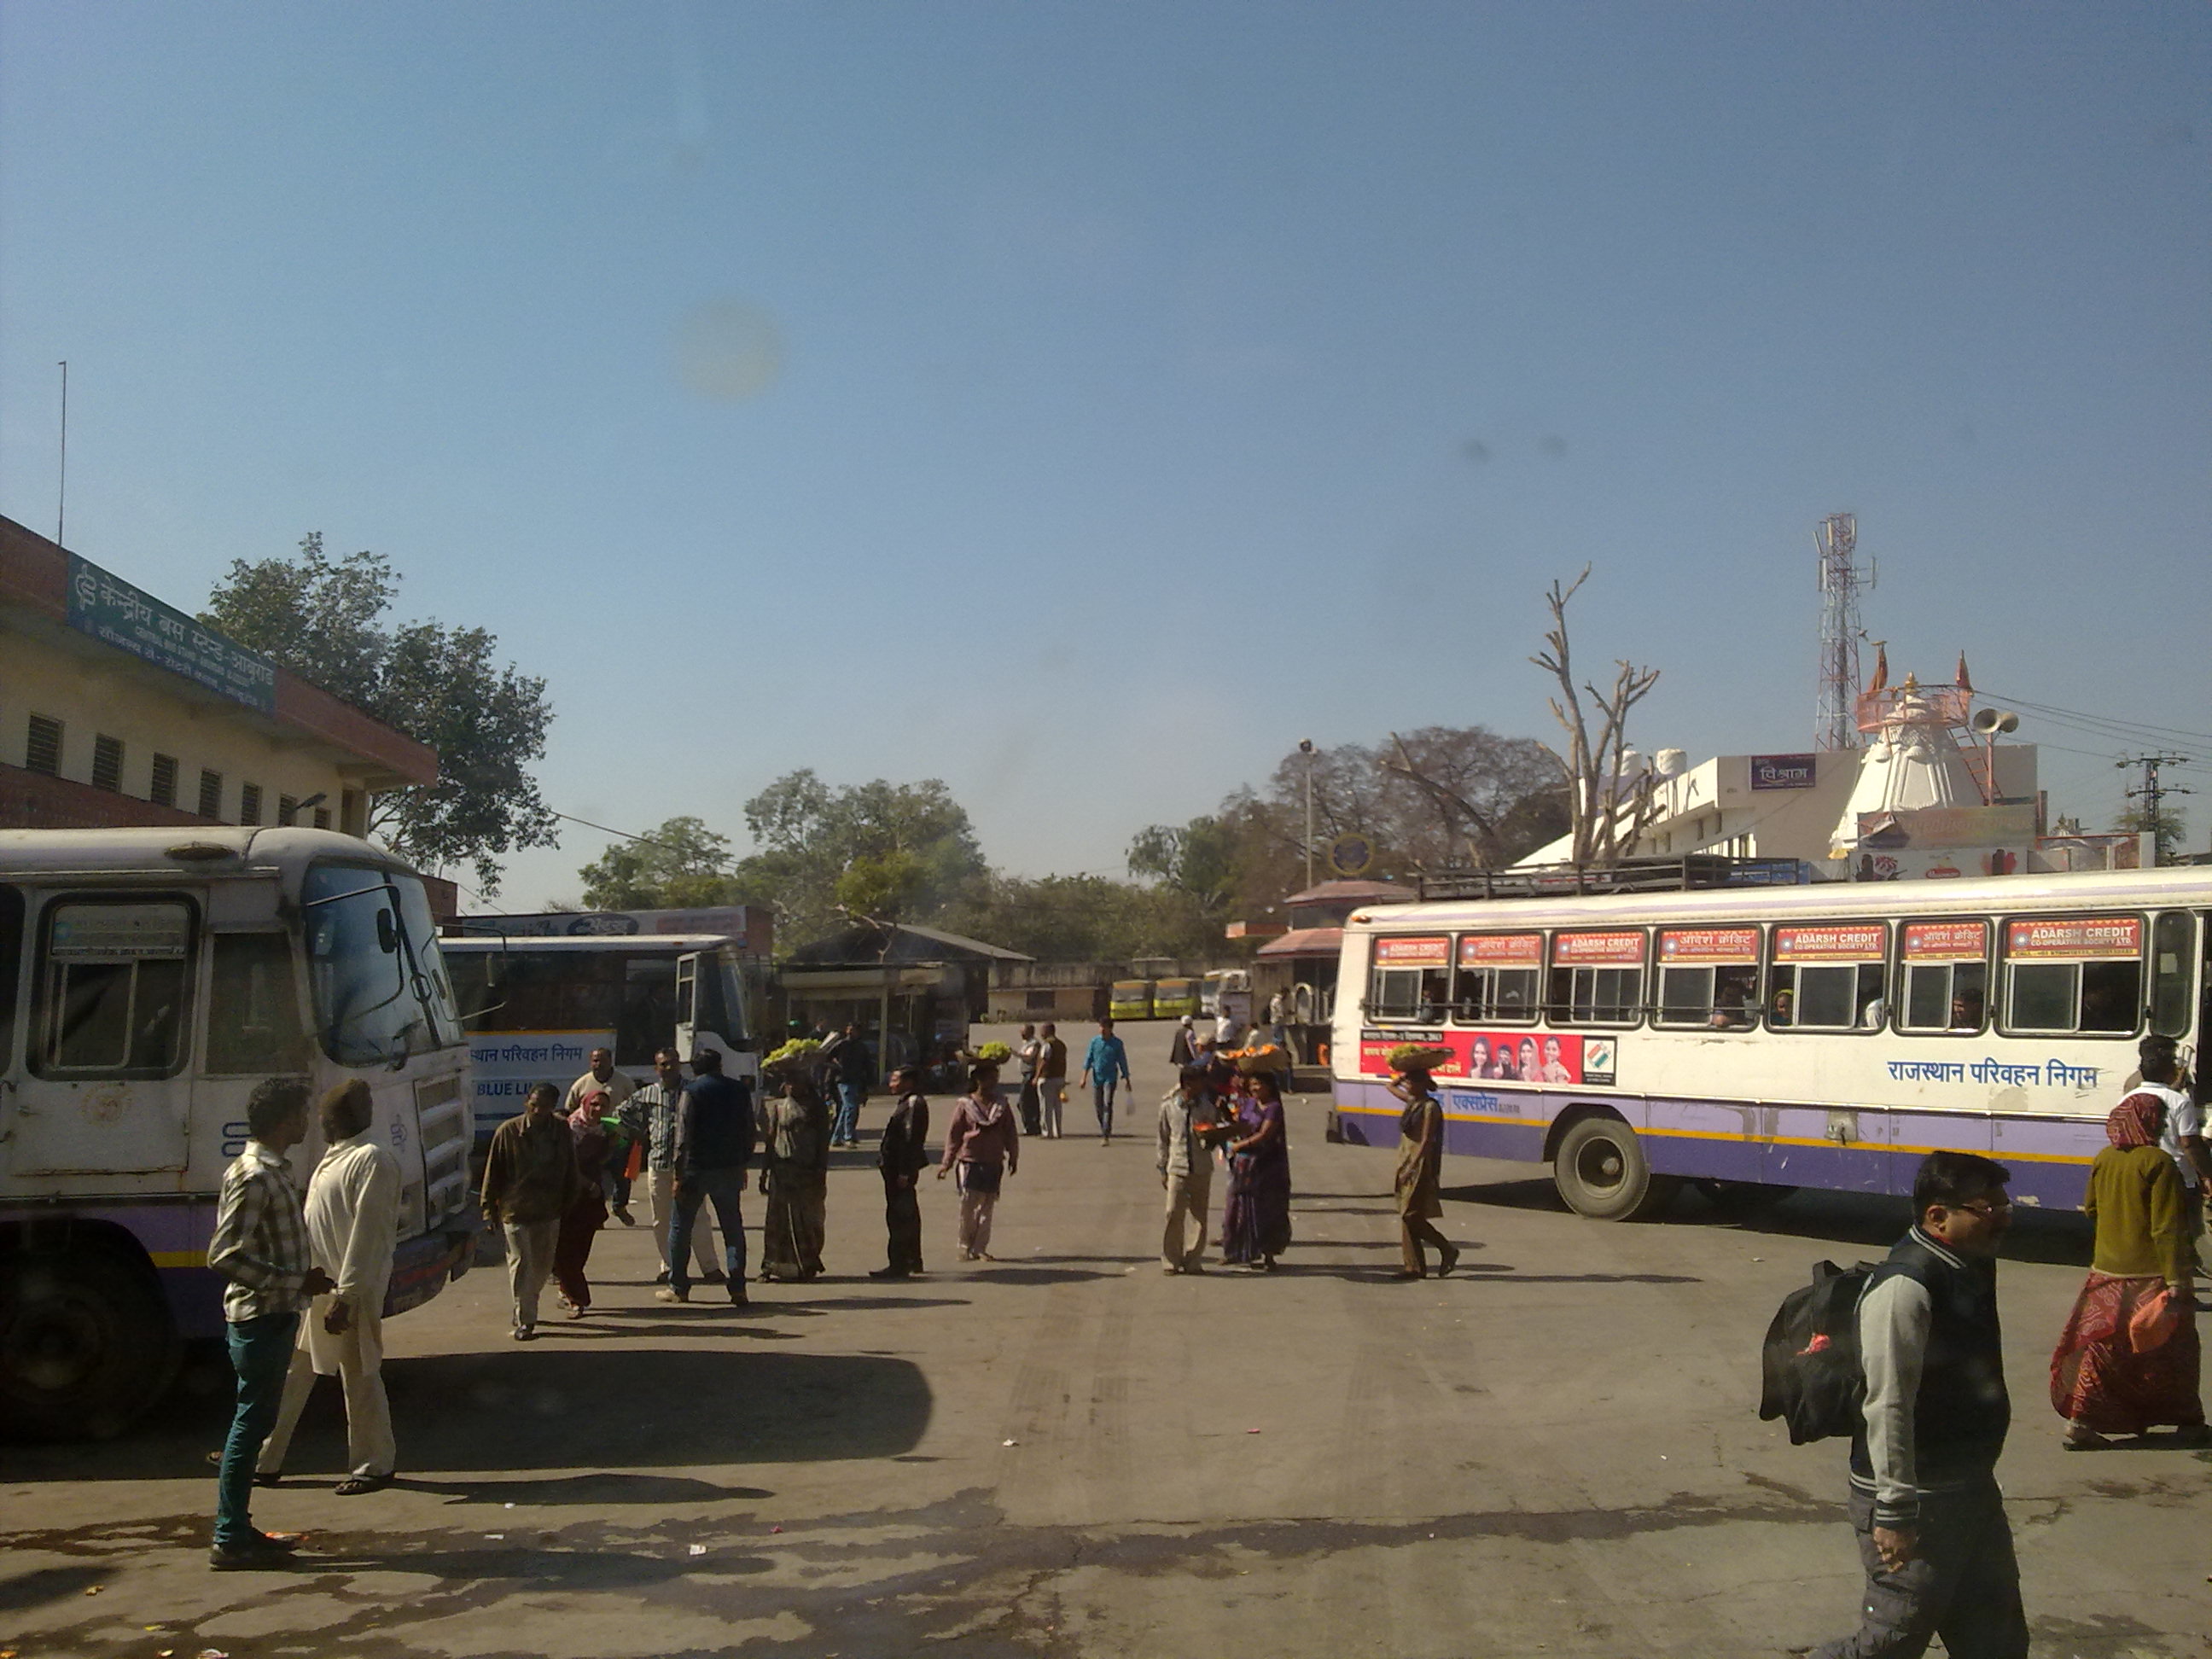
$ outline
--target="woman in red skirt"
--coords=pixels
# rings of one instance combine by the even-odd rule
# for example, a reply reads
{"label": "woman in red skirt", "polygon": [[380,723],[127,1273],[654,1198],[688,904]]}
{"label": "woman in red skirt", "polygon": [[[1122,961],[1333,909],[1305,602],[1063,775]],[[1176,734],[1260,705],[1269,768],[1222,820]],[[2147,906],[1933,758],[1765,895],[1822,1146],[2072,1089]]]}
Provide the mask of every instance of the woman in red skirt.
{"label": "woman in red skirt", "polygon": [[[2185,1189],[2176,1164],[2158,1144],[2166,1107],[2161,1087],[2130,1093],[2107,1117],[2107,1147],[2094,1161],[2084,1209],[2096,1222],[2093,1265],[2051,1361],[2051,1402],[2069,1425],[2063,1443],[2070,1450],[2108,1447],[2110,1434],[2141,1435],[2156,1425],[2178,1425],[2178,1443],[2194,1446],[2211,1442],[2199,1393],[2200,1347],[2193,1321]],[[2145,1063],[2146,1080],[2155,1085],[2168,1083]]]}

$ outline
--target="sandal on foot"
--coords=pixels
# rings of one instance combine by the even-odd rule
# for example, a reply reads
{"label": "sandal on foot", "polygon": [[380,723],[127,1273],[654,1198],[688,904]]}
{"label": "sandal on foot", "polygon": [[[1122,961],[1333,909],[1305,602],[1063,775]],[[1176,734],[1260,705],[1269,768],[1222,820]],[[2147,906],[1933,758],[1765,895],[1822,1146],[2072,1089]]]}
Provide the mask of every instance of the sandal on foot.
{"label": "sandal on foot", "polygon": [[340,1496],[364,1495],[380,1491],[390,1486],[396,1477],[392,1473],[351,1476],[337,1484],[333,1489],[334,1495]]}

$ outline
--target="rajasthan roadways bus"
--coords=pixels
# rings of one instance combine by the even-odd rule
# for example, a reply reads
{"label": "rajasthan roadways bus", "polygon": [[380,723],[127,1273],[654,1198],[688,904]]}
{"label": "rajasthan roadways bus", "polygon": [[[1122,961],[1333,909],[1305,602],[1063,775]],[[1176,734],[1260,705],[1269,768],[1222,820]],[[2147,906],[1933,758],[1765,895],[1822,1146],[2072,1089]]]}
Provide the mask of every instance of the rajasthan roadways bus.
{"label": "rajasthan roadways bus", "polygon": [[2078,1209],[2109,1110],[2137,1075],[2136,1042],[2151,1031],[2197,1045],[2206,1025],[2212,869],[2193,867],[1898,883],[1741,885],[1774,874],[1754,862],[1698,859],[1581,878],[1510,871],[1457,884],[1466,896],[1357,913],[1345,928],[1333,1052],[1337,1126],[1348,1141],[1395,1144],[1401,1104],[1387,1092],[1387,1054],[1404,1042],[1449,1048],[1453,1060],[1437,1073],[1450,1152],[1551,1164],[1559,1192],[1581,1214],[1618,1220],[1656,1212],[1686,1178],[1719,1199],[1800,1187],[1905,1194],[1920,1158],[1939,1146],[1991,1155],[2010,1166],[2018,1202]]}
{"label": "rajasthan roadways bus", "polygon": [[[617,1068],[641,1084],[651,1081],[654,1051],[671,1046],[688,1062],[702,1047],[721,1052],[725,1076],[751,1079],[757,1068],[740,957],[734,942],[722,936],[650,933],[507,937],[475,931],[441,942],[469,1035],[473,1081],[472,1112],[476,1140],[484,1145],[499,1123],[519,1114],[532,1085],[550,1081],[564,1090],[586,1071],[592,1048],[611,1048]],[[497,919],[469,918],[462,925],[474,930],[495,927]]]}
{"label": "rajasthan roadways bus", "polygon": [[[167,1387],[184,1340],[220,1334],[222,1282],[205,1263],[222,1175],[246,1144],[247,1098],[267,1078],[296,1075],[317,1093],[354,1077],[370,1084],[375,1133],[397,1155],[402,1171],[399,1237],[386,1313],[426,1302],[465,1267],[477,1219],[467,1182],[467,1050],[422,880],[401,860],[366,842],[325,830],[194,828],[0,831],[0,1431],[52,1439],[115,1433]],[[321,1152],[319,1131],[290,1159],[302,1177]]]}

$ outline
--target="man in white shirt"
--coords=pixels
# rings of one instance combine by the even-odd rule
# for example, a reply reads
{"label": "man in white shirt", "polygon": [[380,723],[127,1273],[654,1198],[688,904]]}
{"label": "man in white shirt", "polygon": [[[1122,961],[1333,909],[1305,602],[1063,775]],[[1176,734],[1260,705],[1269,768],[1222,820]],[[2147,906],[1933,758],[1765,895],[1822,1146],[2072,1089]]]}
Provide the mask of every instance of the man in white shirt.
{"label": "man in white shirt", "polygon": [[319,1374],[339,1376],[347,1408],[349,1475],[334,1489],[337,1495],[361,1495],[390,1485],[396,1466],[396,1450],[381,1371],[381,1318],[395,1253],[401,1178],[398,1159],[374,1136],[372,1097],[367,1082],[356,1078],[326,1092],[318,1108],[327,1148],[309,1181],[305,1204],[306,1225],[313,1262],[328,1274],[334,1287],[310,1304],[288,1375],[276,1425],[262,1448],[254,1478],[259,1485],[276,1484],[298,1419]]}
{"label": "man in white shirt", "polygon": [[2174,1039],[2154,1035],[2143,1039],[2138,1048],[2142,1082],[2139,1091],[2154,1095],[2166,1104],[2165,1122],[2159,1146],[2178,1165],[2188,1197],[2188,1243],[2201,1263],[2207,1191],[2212,1188],[2212,1156],[2203,1136],[2203,1108],[2183,1085],[2185,1081]]}
{"label": "man in white shirt", "polygon": [[[637,1091],[632,1079],[615,1069],[612,1052],[604,1047],[591,1050],[588,1071],[570,1085],[563,1101],[562,1115],[572,1115],[587,1096],[596,1091],[606,1094],[605,1115],[629,1117],[623,1110]],[[624,1145],[603,1171],[602,1180],[611,1214],[625,1226],[635,1224],[629,1206],[632,1182],[624,1172],[629,1149]]]}

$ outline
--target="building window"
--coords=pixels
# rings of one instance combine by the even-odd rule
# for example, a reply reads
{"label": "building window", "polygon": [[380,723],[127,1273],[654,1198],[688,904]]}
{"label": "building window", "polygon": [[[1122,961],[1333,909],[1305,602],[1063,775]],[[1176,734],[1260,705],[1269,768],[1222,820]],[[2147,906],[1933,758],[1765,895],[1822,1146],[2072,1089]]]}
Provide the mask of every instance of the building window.
{"label": "building window", "polygon": [[243,783],[240,787],[239,821],[241,825],[258,825],[261,819],[262,800],[262,790],[260,786],[252,783]]}
{"label": "building window", "polygon": [[26,769],[50,775],[59,775],[63,744],[63,722],[33,713],[29,716],[25,764]]}
{"label": "building window", "polygon": [[289,795],[280,794],[278,803],[277,823],[289,827],[295,823],[299,808],[298,798]]}
{"label": "building window", "polygon": [[313,810],[313,826],[319,830],[329,830],[331,823],[331,815],[329,808],[319,807]]}
{"label": "building window", "polygon": [[91,781],[94,787],[114,793],[121,793],[124,759],[124,745],[120,739],[106,734],[95,734]]}
{"label": "building window", "polygon": [[204,769],[200,775],[198,811],[202,817],[215,820],[221,820],[224,779],[220,772]]}
{"label": "building window", "polygon": [[152,758],[149,799],[156,805],[174,807],[178,777],[178,763],[175,757],[157,753]]}

